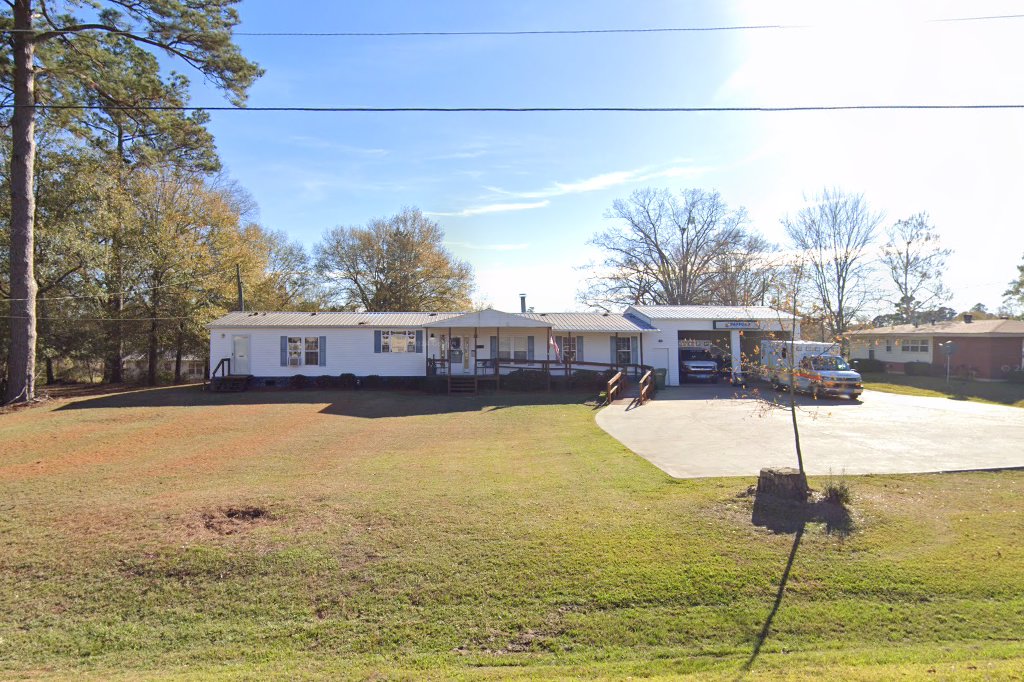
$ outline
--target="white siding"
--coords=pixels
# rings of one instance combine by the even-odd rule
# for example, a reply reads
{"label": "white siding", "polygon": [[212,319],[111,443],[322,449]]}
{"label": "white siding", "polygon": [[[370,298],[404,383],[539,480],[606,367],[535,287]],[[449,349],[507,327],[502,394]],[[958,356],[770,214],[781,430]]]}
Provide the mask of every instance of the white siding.
{"label": "white siding", "polygon": [[[424,333],[424,353],[374,353],[374,328],[282,329],[213,329],[211,331],[211,369],[224,357],[231,358],[232,336],[246,334],[250,336],[250,374],[259,377],[338,375],[346,372],[360,376],[376,375],[385,376],[424,376],[428,333]],[[326,366],[282,367],[280,361],[280,336],[312,337],[326,336]]]}
{"label": "white siding", "polygon": [[[928,340],[928,351],[906,352],[902,351],[902,342],[908,338],[904,336],[898,338],[894,337],[887,340],[883,337],[867,338],[854,338],[851,342],[851,358],[858,359],[869,359],[869,351],[874,350],[875,359],[886,362],[904,363],[911,362],[932,362],[934,337],[926,337],[922,340]],[[887,350],[887,346],[892,348],[891,352]],[[922,337],[913,337],[917,340]]]}

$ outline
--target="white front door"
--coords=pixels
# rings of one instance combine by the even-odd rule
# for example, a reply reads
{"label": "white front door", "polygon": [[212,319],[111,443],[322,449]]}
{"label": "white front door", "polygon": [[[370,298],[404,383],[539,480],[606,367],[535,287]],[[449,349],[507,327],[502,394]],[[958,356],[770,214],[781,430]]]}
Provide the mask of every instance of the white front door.
{"label": "white front door", "polygon": [[449,355],[451,373],[456,375],[463,374],[472,374],[472,365],[474,354],[472,347],[472,337],[468,337],[452,336],[453,343]]}
{"label": "white front door", "polygon": [[232,338],[232,355],[231,374],[246,375],[250,374],[249,347],[251,338],[247,335],[234,335]]}

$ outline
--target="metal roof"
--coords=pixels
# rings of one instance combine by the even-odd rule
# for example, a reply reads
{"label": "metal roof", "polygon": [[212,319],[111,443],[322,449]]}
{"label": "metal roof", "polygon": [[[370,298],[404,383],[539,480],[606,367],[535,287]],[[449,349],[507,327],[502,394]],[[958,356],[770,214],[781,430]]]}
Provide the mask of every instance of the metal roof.
{"label": "metal roof", "polygon": [[1024,321],[1000,319],[975,320],[969,323],[959,320],[938,321],[934,324],[926,323],[917,326],[910,324],[862,329],[848,332],[852,336],[898,335],[907,336],[1024,336]]}
{"label": "metal roof", "polygon": [[651,320],[663,319],[710,320],[768,320],[791,319],[791,314],[766,306],[732,306],[702,305],[661,305],[641,306],[637,305],[629,307]]}
{"label": "metal roof", "polygon": [[418,312],[381,312],[371,313],[337,312],[232,312],[208,324],[210,328],[266,328],[382,327],[420,327],[443,326],[448,320],[460,327],[469,326],[491,327],[496,325],[514,327],[518,321],[525,327],[551,327],[554,331],[577,332],[631,332],[656,331],[653,327],[633,315],[593,313],[504,313],[500,311],[488,310],[477,313],[443,312],[436,313]]}
{"label": "metal roof", "polygon": [[228,327],[237,328],[266,327],[372,327],[421,327],[428,323],[462,315],[458,312],[374,312],[370,313],[344,312],[239,312],[235,311],[228,314],[212,322],[207,326],[221,328]]}
{"label": "metal roof", "polygon": [[546,323],[556,331],[589,332],[631,332],[658,331],[653,327],[633,316],[618,314],[590,313],[533,313],[519,314],[522,316]]}

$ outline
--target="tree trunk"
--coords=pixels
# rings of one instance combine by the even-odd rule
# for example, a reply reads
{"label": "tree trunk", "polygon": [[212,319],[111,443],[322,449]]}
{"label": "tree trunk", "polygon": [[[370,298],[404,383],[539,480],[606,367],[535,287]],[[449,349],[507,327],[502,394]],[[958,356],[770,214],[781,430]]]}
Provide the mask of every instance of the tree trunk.
{"label": "tree trunk", "polygon": [[787,500],[799,502],[806,502],[809,492],[806,476],[803,472],[797,469],[786,467],[780,468],[767,468],[761,469],[756,490],[756,494],[759,499],[768,496],[781,500]]}
{"label": "tree trunk", "polygon": [[34,45],[32,41],[32,0],[15,0],[13,9],[15,33],[10,38],[13,47],[14,69],[14,109],[11,122],[12,148],[10,175],[11,210],[10,233],[11,308],[8,377],[5,403],[29,402],[34,396],[36,333],[36,283],[34,277],[34,170],[35,152]]}
{"label": "tree trunk", "polygon": [[158,378],[158,349],[158,323],[156,319],[152,319],[150,325],[148,337],[148,362],[147,383],[151,386],[156,386]]}
{"label": "tree trunk", "polygon": [[183,323],[179,323],[179,327],[176,337],[175,360],[174,377],[174,384],[180,384],[182,379],[181,374],[182,360],[183,354],[184,334]]}

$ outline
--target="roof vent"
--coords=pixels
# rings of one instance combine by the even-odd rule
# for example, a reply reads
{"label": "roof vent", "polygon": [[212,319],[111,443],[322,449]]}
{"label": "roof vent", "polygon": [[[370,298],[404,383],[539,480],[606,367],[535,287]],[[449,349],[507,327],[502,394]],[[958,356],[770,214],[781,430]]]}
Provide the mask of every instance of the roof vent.
{"label": "roof vent", "polygon": [[539,313],[539,316],[543,316],[542,317],[547,315],[547,313]]}
{"label": "roof vent", "polygon": [[431,313],[430,312],[428,316],[433,317],[437,316],[437,313],[435,312]]}
{"label": "roof vent", "polygon": [[605,312],[601,315],[605,317],[609,317],[610,316],[608,312]]}
{"label": "roof vent", "polygon": [[362,320],[357,323],[359,325],[363,325],[367,324],[367,321],[363,320]]}
{"label": "roof vent", "polygon": [[313,311],[315,312],[311,312],[311,316],[316,316],[317,314],[317,312]]}

